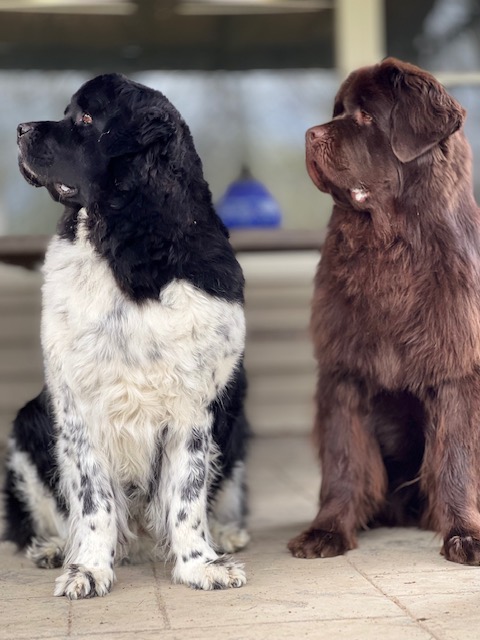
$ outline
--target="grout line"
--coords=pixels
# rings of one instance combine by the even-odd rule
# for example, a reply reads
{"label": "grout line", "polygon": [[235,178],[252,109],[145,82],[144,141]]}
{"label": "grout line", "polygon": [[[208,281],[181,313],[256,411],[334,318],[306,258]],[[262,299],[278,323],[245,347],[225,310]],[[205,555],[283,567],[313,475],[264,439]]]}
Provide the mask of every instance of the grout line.
{"label": "grout line", "polygon": [[168,614],[166,605],[161,594],[160,581],[156,568],[155,564],[152,560],[151,564],[155,585],[155,594],[158,608],[163,618],[164,626],[166,630],[171,630],[171,625],[170,620]]}
{"label": "grout line", "polygon": [[395,596],[387,594],[380,586],[363,571],[356,566],[348,557],[344,557],[352,567],[356,571],[380,593],[384,597],[393,603],[405,614],[413,621],[415,625],[430,634],[431,637],[435,640],[442,640],[442,638],[438,636],[426,625],[419,619],[414,616],[405,605],[403,605],[399,599]]}
{"label": "grout line", "polygon": [[70,599],[68,603],[67,624],[67,637],[71,637],[72,633],[73,621],[73,604],[71,600]]}

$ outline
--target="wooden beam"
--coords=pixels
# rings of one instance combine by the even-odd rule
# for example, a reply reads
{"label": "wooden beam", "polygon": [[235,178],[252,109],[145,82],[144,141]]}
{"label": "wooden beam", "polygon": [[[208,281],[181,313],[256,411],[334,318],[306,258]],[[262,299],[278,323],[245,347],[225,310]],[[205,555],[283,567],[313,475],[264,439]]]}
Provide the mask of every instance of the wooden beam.
{"label": "wooden beam", "polygon": [[94,70],[107,68],[124,70],[157,69],[231,69],[327,67],[333,66],[333,12],[329,10],[290,15],[228,16],[180,16],[168,11],[152,14],[153,8],[152,3],[133,16],[73,16],[46,14],[0,13],[0,68],[23,69],[77,69]]}
{"label": "wooden beam", "polygon": [[[323,244],[325,233],[324,229],[319,231],[311,230],[258,229],[248,229],[244,230],[232,230],[231,235],[231,243],[236,252],[267,252],[290,251],[320,250]],[[46,235],[18,235],[16,236],[0,236],[0,262],[22,266],[30,269],[35,268],[42,263],[50,237]]]}

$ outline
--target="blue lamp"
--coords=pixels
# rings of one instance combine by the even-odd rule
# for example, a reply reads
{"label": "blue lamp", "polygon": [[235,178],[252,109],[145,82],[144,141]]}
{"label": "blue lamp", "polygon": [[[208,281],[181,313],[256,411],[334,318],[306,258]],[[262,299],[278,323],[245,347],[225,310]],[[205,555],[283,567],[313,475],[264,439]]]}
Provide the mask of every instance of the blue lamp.
{"label": "blue lamp", "polygon": [[278,203],[265,186],[259,181],[255,180],[247,167],[243,167],[239,178],[229,185],[226,191],[216,205],[217,212],[226,226],[231,229],[238,228],[248,228],[257,227],[270,228],[279,227],[281,222],[281,211]]}

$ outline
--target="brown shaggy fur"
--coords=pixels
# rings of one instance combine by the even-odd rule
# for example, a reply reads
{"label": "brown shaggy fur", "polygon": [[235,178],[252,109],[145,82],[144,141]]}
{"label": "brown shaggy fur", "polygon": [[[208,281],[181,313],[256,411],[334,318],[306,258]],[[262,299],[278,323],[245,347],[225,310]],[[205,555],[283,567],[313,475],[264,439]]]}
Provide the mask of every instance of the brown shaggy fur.
{"label": "brown shaggy fur", "polygon": [[319,367],[316,426],[322,470],[321,507],[311,526],[288,544],[293,555],[306,558],[335,556],[357,546],[356,530],[375,524],[402,525],[417,524],[441,533],[445,558],[461,563],[480,564],[480,214],[473,197],[470,149],[462,130],[465,111],[429,73],[393,58],[355,72],[343,83],[336,98],[333,121],[307,131],[307,170],[318,188],[333,195],[334,209],[316,278],[312,312],[312,333]]}

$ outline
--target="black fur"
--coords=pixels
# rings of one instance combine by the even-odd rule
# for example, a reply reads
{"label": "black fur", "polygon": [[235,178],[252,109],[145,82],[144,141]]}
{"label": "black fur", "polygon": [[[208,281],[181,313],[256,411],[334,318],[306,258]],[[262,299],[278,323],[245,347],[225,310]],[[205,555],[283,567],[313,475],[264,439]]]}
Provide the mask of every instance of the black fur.
{"label": "black fur", "polygon": [[[13,423],[12,436],[15,445],[15,449],[26,453],[37,470],[39,478],[46,488],[50,489],[55,498],[58,510],[66,515],[68,510],[64,500],[58,489],[58,473],[56,461],[53,453],[55,438],[51,409],[47,391],[43,389],[37,397],[26,404],[18,413]],[[36,533],[29,511],[23,501],[19,497],[16,487],[23,480],[14,469],[7,469],[5,485],[5,528],[3,539],[15,542],[20,549],[27,546]]]}

